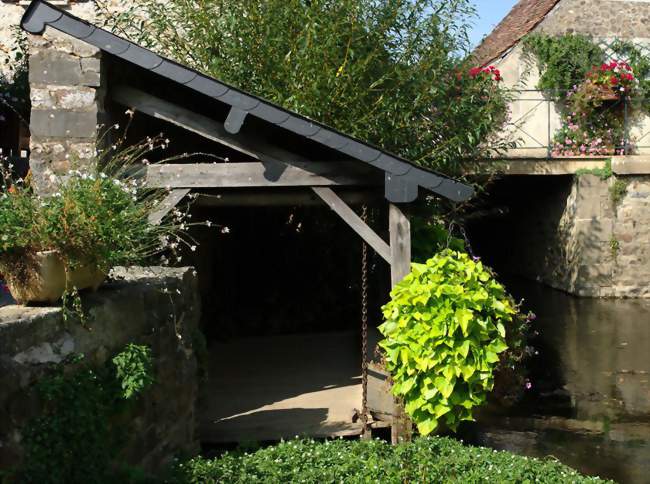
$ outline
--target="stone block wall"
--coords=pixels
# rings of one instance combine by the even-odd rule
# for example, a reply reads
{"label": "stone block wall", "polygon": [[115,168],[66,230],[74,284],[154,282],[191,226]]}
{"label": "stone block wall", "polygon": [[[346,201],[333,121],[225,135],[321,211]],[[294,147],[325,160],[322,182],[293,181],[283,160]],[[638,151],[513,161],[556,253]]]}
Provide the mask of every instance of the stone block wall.
{"label": "stone block wall", "polygon": [[[558,190],[536,197],[537,202],[525,216],[513,222],[512,231],[514,239],[509,267],[516,269],[524,275],[575,295],[590,297],[637,297],[650,298],[650,176],[619,176],[605,180],[593,175],[583,175],[574,177],[567,190]],[[610,190],[617,178],[627,184],[627,194],[617,203],[613,202]]]}
{"label": "stone block wall", "polygon": [[591,35],[598,38],[603,38],[650,39],[650,2],[646,0],[562,0],[558,4],[540,24],[537,29],[550,34],[581,33]]}
{"label": "stone block wall", "polygon": [[[86,328],[74,321],[63,322],[61,308],[9,306],[0,309],[0,444],[0,470],[17,466],[23,453],[21,432],[27,422],[40,414],[41,408],[34,385],[71,354],[83,354],[88,365],[99,367],[131,342],[148,345],[153,351],[155,383],[140,396],[127,429],[128,442],[120,457],[125,462],[154,472],[179,452],[195,453],[198,446],[195,434],[195,405],[198,391],[197,362],[193,344],[200,313],[197,283],[193,268],[116,270],[117,280],[106,284],[97,292],[83,297],[88,323]],[[75,367],[66,367],[66,371],[74,371]]]}
{"label": "stone block wall", "polygon": [[42,36],[32,36],[30,45],[29,68],[30,94],[32,108],[30,124],[31,138],[30,147],[31,151],[30,165],[34,182],[38,189],[46,192],[51,189],[50,176],[64,174],[73,168],[86,166],[94,160],[98,137],[104,114],[103,108],[104,92],[102,88],[101,55],[99,49],[48,28]]}

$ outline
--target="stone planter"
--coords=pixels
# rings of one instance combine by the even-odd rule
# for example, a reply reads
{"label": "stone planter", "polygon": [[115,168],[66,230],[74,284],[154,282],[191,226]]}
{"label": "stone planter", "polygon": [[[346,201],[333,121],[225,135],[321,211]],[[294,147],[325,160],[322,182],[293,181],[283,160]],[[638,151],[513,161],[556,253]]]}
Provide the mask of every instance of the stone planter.
{"label": "stone planter", "polygon": [[5,272],[6,283],[13,297],[19,304],[32,303],[53,303],[62,298],[66,288],[89,289],[96,290],[105,279],[107,274],[94,268],[83,266],[70,271],[66,271],[63,262],[55,251],[37,252],[26,274],[21,277],[8,271]]}

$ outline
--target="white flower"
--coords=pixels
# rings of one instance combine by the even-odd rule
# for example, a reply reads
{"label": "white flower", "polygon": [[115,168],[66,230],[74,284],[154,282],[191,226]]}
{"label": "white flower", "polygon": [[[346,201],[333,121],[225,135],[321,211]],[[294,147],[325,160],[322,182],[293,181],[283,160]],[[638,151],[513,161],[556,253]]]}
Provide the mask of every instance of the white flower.
{"label": "white flower", "polygon": [[197,246],[195,245],[191,245],[193,246],[190,246],[191,251],[194,251],[192,252],[196,251]]}
{"label": "white flower", "polygon": [[207,220],[205,223],[207,227],[211,227],[212,223],[210,220]]}
{"label": "white flower", "polygon": [[231,232],[230,231],[229,227],[225,226],[221,229],[221,231],[223,234],[227,234]]}

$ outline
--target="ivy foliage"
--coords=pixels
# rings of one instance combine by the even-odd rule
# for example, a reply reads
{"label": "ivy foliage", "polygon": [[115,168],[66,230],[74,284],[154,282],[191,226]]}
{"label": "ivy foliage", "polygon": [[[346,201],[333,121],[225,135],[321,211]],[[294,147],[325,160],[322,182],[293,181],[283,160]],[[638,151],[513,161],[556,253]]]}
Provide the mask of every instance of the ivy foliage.
{"label": "ivy foliage", "polygon": [[128,400],[142,392],[154,382],[152,374],[152,360],[151,349],[146,346],[129,343],[124,350],[113,358],[112,361],[116,370],[116,376],[120,383],[123,398]]}
{"label": "ivy foliage", "polygon": [[135,0],[126,12],[112,14],[109,2],[98,2],[107,26],[146,46],[235,86],[428,167],[455,172],[462,161],[492,154],[508,147],[508,143],[493,135],[506,121],[505,91],[489,76],[470,76],[465,53],[469,50],[468,29],[475,10],[470,0],[423,0],[411,1],[375,0],[253,0],[233,1],[169,0],[162,9],[158,0]]}
{"label": "ivy foliage", "polygon": [[441,421],[454,431],[463,420],[473,420],[472,410],[486,401],[488,393],[494,388],[494,374],[509,345],[518,352],[523,342],[515,330],[518,326],[513,323],[518,314],[517,307],[502,285],[495,280],[493,274],[479,261],[474,260],[464,253],[446,249],[422,264],[412,263],[412,271],[391,291],[391,300],[382,308],[385,321],[379,328],[385,339],[379,344],[385,351],[385,362],[393,382],[392,393],[404,401],[406,411],[422,435],[427,435],[436,430]]}
{"label": "ivy foliage", "polygon": [[565,94],[576,85],[581,83],[593,66],[600,65],[604,60],[605,56],[602,50],[590,37],[579,34],[568,34],[561,36],[552,36],[534,33],[524,37],[523,44],[524,55],[531,61],[536,61],[540,72],[540,77],[537,88],[548,93],[555,98],[564,98]]}
{"label": "ivy foliage", "polygon": [[81,364],[83,357],[78,356],[57,368],[55,373],[38,383],[36,390],[43,406],[42,414],[29,421],[23,432],[25,455],[21,468],[17,472],[18,482],[33,483],[103,483],[114,482],[117,477],[124,478],[131,471],[113,466],[123,440],[123,433],[111,425],[111,420],[123,414],[129,408],[126,399],[130,399],[146,389],[146,382],[151,382],[151,357],[149,347],[130,344],[110,362],[97,369],[81,368],[71,374],[66,371],[73,364]]}
{"label": "ivy foliage", "polygon": [[218,458],[210,459],[200,457],[181,463],[178,467],[174,483],[219,483],[240,484],[263,483],[348,483],[352,484],[371,483],[399,484],[404,483],[442,483],[446,484],[469,483],[538,483],[542,484],[561,483],[572,483],[576,484],[606,482],[598,478],[585,476],[551,458],[539,459],[524,457],[503,451],[499,452],[485,448],[466,446],[454,439],[438,437],[427,437],[394,446],[379,440],[341,440],[318,442],[311,440],[299,440],[284,442],[252,453],[230,452]]}

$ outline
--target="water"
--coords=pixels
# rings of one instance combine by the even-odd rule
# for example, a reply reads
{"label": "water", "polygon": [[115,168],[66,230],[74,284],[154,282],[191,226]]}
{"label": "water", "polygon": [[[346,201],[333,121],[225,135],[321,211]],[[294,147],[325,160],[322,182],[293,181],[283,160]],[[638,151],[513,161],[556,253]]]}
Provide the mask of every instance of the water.
{"label": "water", "polygon": [[525,307],[539,315],[534,324],[539,335],[532,339],[538,353],[529,363],[533,386],[522,405],[508,411],[506,415],[487,417],[473,430],[472,440],[482,444],[535,456],[553,456],[585,473],[611,478],[623,483],[650,483],[650,300],[621,300],[577,298],[539,284],[516,279],[509,282],[508,287],[517,298],[525,298]]}

